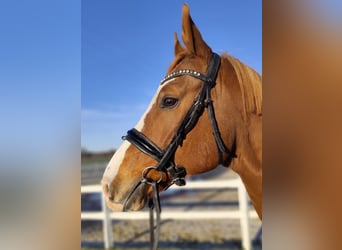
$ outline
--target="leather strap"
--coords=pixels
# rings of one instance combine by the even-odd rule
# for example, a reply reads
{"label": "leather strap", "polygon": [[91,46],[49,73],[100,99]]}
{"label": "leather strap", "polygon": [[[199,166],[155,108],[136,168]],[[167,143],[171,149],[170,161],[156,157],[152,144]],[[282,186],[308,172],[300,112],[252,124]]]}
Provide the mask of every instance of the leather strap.
{"label": "leather strap", "polygon": [[[149,214],[150,220],[149,218],[150,226],[150,249],[153,250],[157,250],[160,232],[161,224],[160,213],[161,215],[161,208],[159,194],[158,183],[156,182],[152,182],[154,183],[151,183],[153,191],[153,196],[149,200],[149,206],[150,210]],[[154,210],[155,208],[156,220],[156,225],[154,222],[155,218],[154,217]]]}
{"label": "leather strap", "polygon": [[152,141],[142,133],[137,130],[134,128],[128,131],[126,136],[122,136],[122,139],[128,141],[137,147],[139,150],[155,159],[159,162],[163,156],[164,152]]}

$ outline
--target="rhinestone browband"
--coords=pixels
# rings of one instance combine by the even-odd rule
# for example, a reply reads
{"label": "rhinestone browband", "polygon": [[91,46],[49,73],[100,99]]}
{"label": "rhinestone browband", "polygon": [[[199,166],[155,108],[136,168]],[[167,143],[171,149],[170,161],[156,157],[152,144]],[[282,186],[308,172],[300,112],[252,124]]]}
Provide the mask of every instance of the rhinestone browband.
{"label": "rhinestone browband", "polygon": [[184,70],[179,70],[167,75],[164,79],[161,80],[160,85],[164,84],[167,81],[176,77],[182,76],[185,75],[190,75],[203,81],[206,81],[207,79],[208,78],[204,75],[194,70],[188,69],[182,69]]}

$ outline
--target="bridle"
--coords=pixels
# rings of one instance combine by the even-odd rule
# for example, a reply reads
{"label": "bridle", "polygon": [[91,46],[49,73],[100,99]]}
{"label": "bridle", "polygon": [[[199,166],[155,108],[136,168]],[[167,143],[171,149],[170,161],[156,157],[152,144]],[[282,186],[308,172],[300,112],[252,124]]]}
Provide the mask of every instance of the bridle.
{"label": "bridle", "polygon": [[[174,135],[170,143],[165,149],[161,149],[151,140],[142,133],[134,128],[128,131],[126,136],[121,137],[135,146],[142,152],[150,156],[158,162],[157,166],[148,167],[143,170],[141,179],[126,199],[124,206],[124,210],[126,210],[127,203],[137,188],[143,183],[148,184],[152,186],[153,194],[149,202],[150,210],[151,242],[151,249],[157,249],[158,239],[160,228],[160,214],[161,210],[159,198],[159,189],[158,185],[162,180],[162,173],[166,173],[171,180],[169,185],[165,189],[174,184],[181,186],[185,185],[186,168],[176,165],[174,161],[176,151],[183,143],[187,135],[195,126],[199,118],[207,108],[213,134],[217,147],[219,164],[227,165],[235,156],[235,148],[229,150],[225,145],[221,136],[216,119],[213,104],[211,97],[211,89],[215,86],[215,82],[220,65],[221,57],[213,52],[205,75],[197,71],[190,69],[185,69],[176,71],[166,76],[160,83],[161,85],[170,80],[182,76],[190,76],[199,79],[204,83],[199,93],[195,98],[192,105],[186,114]],[[152,209],[156,207],[157,221],[157,236],[155,239],[153,232],[154,224],[153,220],[154,218]],[[160,174],[159,180],[152,180],[146,176],[152,170],[157,170]],[[226,159],[222,158],[225,152],[227,155]]]}

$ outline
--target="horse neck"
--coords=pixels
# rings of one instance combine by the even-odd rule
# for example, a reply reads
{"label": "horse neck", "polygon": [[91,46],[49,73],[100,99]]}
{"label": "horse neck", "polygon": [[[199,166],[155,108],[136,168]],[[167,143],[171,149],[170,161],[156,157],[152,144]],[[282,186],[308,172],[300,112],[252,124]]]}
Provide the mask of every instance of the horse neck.
{"label": "horse neck", "polygon": [[250,118],[250,123],[246,126],[245,131],[237,131],[237,145],[236,150],[237,158],[232,161],[231,167],[241,178],[243,182],[255,208],[260,218],[262,218],[262,212],[261,214],[262,206],[262,139],[261,133],[262,121],[261,116],[254,116]]}
{"label": "horse neck", "polygon": [[241,162],[239,162],[239,166],[234,166],[234,170],[240,174],[252,172],[261,172],[262,154],[262,137],[261,133],[262,129],[262,117],[255,115],[251,115],[246,125],[238,126],[236,133],[236,152]]}
{"label": "horse neck", "polygon": [[[241,178],[257,212],[261,219],[262,183],[262,114],[255,112],[250,112],[245,110],[244,105],[247,100],[243,101],[241,97],[246,95],[242,92],[241,83],[238,82],[237,74],[241,74],[241,72],[236,73],[232,63],[225,58],[222,64],[225,73],[221,73],[219,86],[221,93],[230,93],[221,96],[220,101],[224,105],[227,101],[227,97],[232,101],[231,106],[239,107],[241,108],[230,108],[228,112],[230,112],[229,117],[234,117],[234,125],[232,124],[230,133],[234,134],[234,138],[236,149],[236,153],[237,157],[232,161],[230,166]],[[225,121],[230,123],[232,122],[227,120]]]}

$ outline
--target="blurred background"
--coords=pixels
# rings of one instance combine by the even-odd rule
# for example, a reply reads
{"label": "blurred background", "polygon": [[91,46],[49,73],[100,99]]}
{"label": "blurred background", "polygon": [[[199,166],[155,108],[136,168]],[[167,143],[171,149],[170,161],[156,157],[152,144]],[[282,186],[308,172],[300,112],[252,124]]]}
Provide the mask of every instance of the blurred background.
{"label": "blurred background", "polygon": [[[82,100],[81,105],[82,147],[81,184],[86,186],[99,184],[107,163],[121,143],[121,136],[136,124],[146,109],[167,69],[174,57],[174,31],[181,40],[181,17],[183,1],[151,2],[127,1],[123,2],[103,1],[82,1]],[[238,58],[261,73],[261,1],[256,1],[249,5],[239,2],[215,1],[215,5],[204,1],[188,1],[192,17],[209,46],[218,53],[226,52]],[[217,219],[169,220],[163,222],[161,240],[162,247],[198,249],[211,249],[218,248],[241,249],[240,220],[230,218],[222,220]],[[236,188],[226,188],[221,190],[217,189],[170,191],[163,194],[162,201],[163,211],[187,211],[206,210],[213,211],[238,209],[238,196]],[[149,245],[149,229],[148,220],[135,220],[131,221],[117,220],[112,223],[113,236],[116,247],[143,247],[147,249]],[[82,221],[82,247],[103,246],[102,221],[86,221]],[[101,199],[100,194],[82,194],[82,211],[101,211]],[[232,171],[219,167],[215,172],[198,177],[197,180],[221,180],[238,178]],[[257,247],[261,247],[261,222],[257,219],[252,219],[251,237]]]}
{"label": "blurred background", "polygon": [[[32,0],[3,2],[0,9],[0,112],[1,116],[0,147],[1,170],[0,181],[0,244],[2,249],[80,249],[82,240],[80,219],[81,155],[82,150],[100,152],[115,149],[120,142],[120,136],[135,124],[148,102],[172,57],[172,32],[180,30],[180,2],[151,2],[159,8],[168,7],[162,12],[149,12],[153,24],[162,26],[167,34],[155,37],[149,41],[152,46],[143,48],[150,50],[160,44],[171,47],[148,54],[164,58],[151,58],[150,62],[157,62],[159,66],[143,68],[141,73],[129,75],[134,79],[125,83],[139,82],[145,89],[129,89],[140,102],[138,106],[132,105],[132,114],[132,120],[125,120],[120,131],[109,122],[106,144],[90,143],[85,135],[91,136],[91,117],[100,106],[82,102],[92,96],[97,96],[96,85],[106,82],[112,86],[112,81],[93,81],[83,90],[83,79],[91,79],[87,72],[95,66],[83,61],[85,19],[89,10],[83,10],[89,2],[95,6],[98,1],[54,1]],[[340,233],[342,229],[341,170],[341,84],[342,80],[340,67],[342,38],[341,19],[342,7],[340,1],[262,1],[262,21],[263,128],[263,202],[263,249],[342,249]],[[222,20],[232,15],[237,28],[245,22],[244,16],[261,15],[255,2],[242,2],[247,7],[241,12],[235,10],[235,1],[190,2],[191,12],[205,39],[218,52],[227,51],[253,67],[261,73],[260,57],[256,57],[256,64],[247,57],[259,52],[259,39],[255,40],[256,45],[244,55],[237,52],[228,41],[217,37],[231,34],[235,28]],[[240,43],[249,42],[248,34],[261,34],[255,23],[244,25],[253,28],[240,32],[245,37],[235,36]],[[107,100],[122,102],[124,98],[114,100],[115,90],[99,86],[97,90],[108,90]],[[120,8],[124,14],[139,7],[135,2],[130,8]],[[103,102],[106,111],[119,110]],[[128,65],[136,61],[145,66],[148,59],[130,61]],[[89,86],[94,95],[83,96]],[[110,120],[113,114],[105,112],[104,116]],[[94,46],[103,47],[104,43],[93,42]],[[127,53],[136,47],[130,47],[121,51]],[[121,18],[115,23],[125,26]],[[142,21],[130,18],[137,25]],[[220,23],[225,23],[225,27],[216,28]],[[140,81],[145,76],[153,78]],[[124,37],[117,40],[126,43]],[[112,65],[108,63],[106,67],[113,69]],[[98,25],[99,35],[103,31]],[[142,40],[142,34],[135,39]],[[138,92],[143,99],[136,97]],[[210,17],[211,13],[220,13]],[[217,45],[222,40],[225,44]]]}

